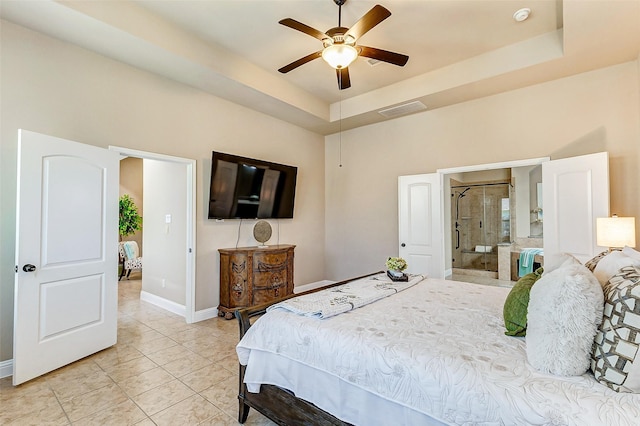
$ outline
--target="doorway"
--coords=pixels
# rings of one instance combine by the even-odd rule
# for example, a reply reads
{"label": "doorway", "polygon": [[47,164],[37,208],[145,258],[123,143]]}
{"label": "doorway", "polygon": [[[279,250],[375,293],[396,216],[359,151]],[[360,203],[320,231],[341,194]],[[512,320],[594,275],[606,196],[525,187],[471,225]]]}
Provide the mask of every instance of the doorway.
{"label": "doorway", "polygon": [[511,242],[510,228],[510,193],[511,187],[509,182],[475,183],[460,182],[452,180],[451,190],[452,252],[452,265],[455,270],[460,269],[498,273],[498,244]]}
{"label": "doorway", "polygon": [[140,247],[143,254],[143,266],[141,299],[184,317],[187,323],[194,322],[195,312],[195,160],[182,158],[112,146],[108,149],[118,152],[122,157],[134,159],[142,164],[142,202],[139,206],[143,216],[143,229]]}
{"label": "doorway", "polygon": [[[510,252],[519,247],[542,247],[543,242],[542,235],[532,238],[529,224],[531,199],[536,199],[536,186],[531,177],[539,178],[537,173],[531,174],[533,170],[540,170],[541,164],[549,161],[547,157],[437,170],[442,177],[443,190],[445,277],[453,276],[460,281],[487,280],[494,280],[496,285],[509,285],[511,281],[509,260]],[[456,204],[458,204],[458,229],[460,233],[460,244],[456,230]],[[463,229],[465,222],[469,222],[468,229]],[[485,208],[485,203],[490,213],[488,218]],[[465,193],[458,199],[459,193]]]}
{"label": "doorway", "polygon": [[[144,218],[143,201],[143,159],[134,157],[120,158],[120,170],[119,193],[120,199],[127,195],[135,206],[140,217]],[[120,233],[120,241],[131,241],[135,242],[134,250],[137,246],[137,255],[143,257],[143,227],[124,237]],[[119,266],[119,281],[126,280],[141,280],[142,269],[124,270],[121,256],[121,263]]]}
{"label": "doorway", "polygon": [[[608,153],[602,152],[551,161],[548,157],[499,163],[443,169],[438,169],[436,173],[406,176],[400,176],[398,180],[399,206],[399,254],[407,260],[416,254],[424,260],[416,273],[426,273],[433,278],[452,277],[451,246],[451,179],[453,174],[484,170],[511,169],[512,174],[525,167],[542,165],[542,184],[534,186],[541,189],[535,194],[535,215],[528,210],[521,214],[511,207],[511,212],[528,223],[532,220],[543,226],[544,231],[543,248],[545,253],[569,253],[584,262],[603,250],[597,246],[595,236],[595,218],[609,216],[609,204]],[[513,242],[500,245],[498,256],[499,268],[498,279],[510,282],[510,255],[514,249]],[[515,242],[521,247],[531,247],[532,235]],[[418,253],[413,245],[430,249],[424,254]],[[505,265],[501,273],[509,272],[505,279],[501,277],[500,263]],[[527,189],[528,198],[534,196]],[[512,215],[511,225],[516,222]],[[514,236],[514,228],[509,231]]]}

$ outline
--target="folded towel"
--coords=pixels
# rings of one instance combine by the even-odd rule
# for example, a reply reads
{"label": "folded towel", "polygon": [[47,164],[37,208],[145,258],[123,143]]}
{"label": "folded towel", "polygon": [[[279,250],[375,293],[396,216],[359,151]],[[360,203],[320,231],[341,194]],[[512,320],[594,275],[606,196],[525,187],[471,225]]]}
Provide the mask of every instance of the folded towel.
{"label": "folded towel", "polygon": [[367,277],[335,287],[282,301],[267,308],[267,312],[277,309],[289,311],[300,315],[325,319],[363,306],[402,291],[424,280],[426,277],[422,275],[408,275],[408,281],[402,282],[392,281],[386,274],[382,273],[374,276]]}
{"label": "folded towel", "polygon": [[475,248],[475,252],[484,253],[490,253],[492,250],[492,246],[484,245],[476,245]]}
{"label": "folded towel", "polygon": [[526,248],[521,251],[519,259],[519,267],[518,276],[521,277],[532,272],[533,272],[533,265],[535,256],[539,254],[543,256],[543,249],[537,248]]}
{"label": "folded towel", "polygon": [[123,247],[125,254],[126,260],[133,260],[137,258],[138,256],[137,243],[134,241],[127,241],[123,242]]}

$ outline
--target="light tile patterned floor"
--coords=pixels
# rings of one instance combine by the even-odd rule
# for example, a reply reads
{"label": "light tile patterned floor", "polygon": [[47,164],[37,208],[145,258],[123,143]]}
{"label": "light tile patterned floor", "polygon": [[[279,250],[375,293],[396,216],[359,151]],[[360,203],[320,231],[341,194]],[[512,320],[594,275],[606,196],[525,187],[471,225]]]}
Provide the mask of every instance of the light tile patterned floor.
{"label": "light tile patterned floor", "polygon": [[[196,425],[237,425],[238,366],[235,348],[238,338],[238,322],[218,318],[187,325],[182,318],[139,300],[141,280],[119,281],[119,316],[117,345],[17,387],[11,386],[11,377],[0,380],[0,425],[7,425]],[[274,425],[267,419],[251,409],[246,425]]]}

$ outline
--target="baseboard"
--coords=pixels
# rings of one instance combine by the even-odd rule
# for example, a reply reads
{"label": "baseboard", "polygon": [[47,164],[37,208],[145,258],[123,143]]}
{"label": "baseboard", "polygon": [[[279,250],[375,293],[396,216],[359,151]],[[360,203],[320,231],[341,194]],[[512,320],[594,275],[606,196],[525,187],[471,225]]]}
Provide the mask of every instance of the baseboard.
{"label": "baseboard", "polygon": [[453,273],[453,269],[447,269],[444,274],[445,278],[450,277]]}
{"label": "baseboard", "polygon": [[8,377],[13,375],[13,361],[12,359],[0,362],[0,378],[3,378]]}
{"label": "baseboard", "polygon": [[193,322],[197,322],[202,321],[209,319],[214,318],[218,316],[218,309],[216,308],[206,308],[208,309],[203,309],[195,312],[194,315]]}
{"label": "baseboard", "polygon": [[183,317],[186,317],[186,308],[185,306],[153,294],[147,292],[142,290],[140,294],[140,300],[150,303],[168,311],[174,313]]}
{"label": "baseboard", "polygon": [[327,285],[335,283],[337,281],[325,280],[321,280],[323,281],[319,281],[302,285],[294,287],[294,293],[297,294],[302,292],[311,290]]}

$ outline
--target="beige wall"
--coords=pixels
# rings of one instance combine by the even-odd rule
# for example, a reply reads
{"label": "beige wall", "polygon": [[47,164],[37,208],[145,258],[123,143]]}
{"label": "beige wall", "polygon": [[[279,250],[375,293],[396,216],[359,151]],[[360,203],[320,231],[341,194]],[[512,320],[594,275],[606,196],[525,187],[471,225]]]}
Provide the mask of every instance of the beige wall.
{"label": "beige wall", "polygon": [[[144,233],[144,244],[146,248],[146,254],[143,260],[142,290],[149,293],[184,306],[186,302],[186,270],[187,264],[185,248],[188,238],[186,225],[187,221],[187,165],[156,160],[144,159],[144,203],[146,210]],[[166,215],[171,215],[171,223],[166,223]]]}
{"label": "beige wall", "polygon": [[[215,150],[299,166],[294,219],[280,220],[280,242],[295,244],[295,283],[299,285],[324,279],[324,140],[321,136],[202,92],[28,30],[2,20],[1,31],[1,165],[0,170],[1,182],[0,347],[0,362],[12,358],[15,204],[17,129],[22,128],[101,147],[112,145],[193,159],[197,160],[196,281],[196,310],[215,308],[219,302],[218,248],[235,246],[238,237],[239,221],[214,222],[206,219],[211,152]],[[252,221],[244,221],[241,230],[240,244],[257,245],[251,236]]]}
{"label": "beige wall", "polygon": [[397,176],[434,172],[439,168],[447,168],[549,156],[554,159],[604,151],[610,152],[611,211],[621,215],[640,216],[640,196],[638,186],[640,178],[640,103],[638,60],[628,63],[506,93],[342,132],[342,167],[338,167],[340,139],[338,134],[326,137],[326,279],[340,279],[384,268],[384,259],[398,253],[398,223]]}

